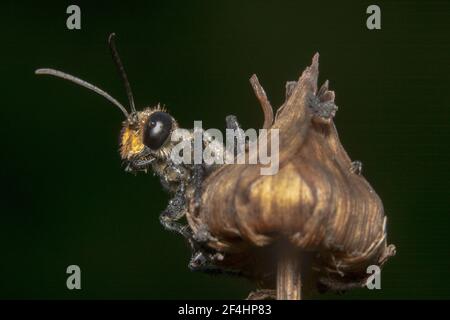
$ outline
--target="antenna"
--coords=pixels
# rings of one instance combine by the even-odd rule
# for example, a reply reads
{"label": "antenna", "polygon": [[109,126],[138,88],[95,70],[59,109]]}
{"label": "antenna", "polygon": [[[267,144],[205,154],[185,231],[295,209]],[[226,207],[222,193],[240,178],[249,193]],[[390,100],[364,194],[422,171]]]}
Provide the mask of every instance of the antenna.
{"label": "antenna", "polygon": [[35,74],[40,75],[50,75],[64,79],[72,82],[91,90],[98,94],[102,96],[118,107],[124,114],[128,119],[129,114],[123,105],[110,95],[106,92],[99,88],[87,82],[69,74],[53,69],[45,68],[35,70]]}
{"label": "antenna", "polygon": [[115,33],[111,33],[108,38],[108,43],[115,63],[121,77],[124,83],[125,88],[128,98],[129,103],[130,105],[131,113],[135,113],[136,111],[133,94],[131,88],[130,84],[127,77],[124,67],[122,63],[118,52],[116,48],[115,41]]}

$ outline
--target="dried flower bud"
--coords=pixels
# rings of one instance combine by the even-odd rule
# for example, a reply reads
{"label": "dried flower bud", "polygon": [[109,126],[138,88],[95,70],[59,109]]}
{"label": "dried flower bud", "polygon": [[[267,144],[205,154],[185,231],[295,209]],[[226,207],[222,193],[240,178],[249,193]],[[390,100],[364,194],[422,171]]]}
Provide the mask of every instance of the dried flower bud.
{"label": "dried flower bud", "polygon": [[223,166],[213,173],[204,181],[200,210],[191,209],[187,216],[193,232],[206,227],[215,240],[208,242],[208,247],[223,254],[223,260],[215,262],[218,267],[237,270],[249,278],[257,280],[265,286],[273,286],[276,275],[273,259],[280,248],[280,243],[292,247],[292,254],[303,260],[309,256],[311,273],[308,277],[316,285],[329,289],[340,290],[364,285],[368,275],[365,269],[370,265],[381,265],[395,253],[395,246],[387,246],[386,235],[386,221],[381,200],[370,185],[361,174],[360,163],[353,163],[340,143],[333,119],[337,108],[334,102],[334,92],[329,90],[327,81],[318,91],[317,85],[318,73],[318,54],[316,54],[310,67],[306,68],[297,83],[288,82],[285,103],[281,106],[271,127],[279,129],[279,172],[274,175],[260,175],[260,169],[265,165],[246,165],[232,164]]}

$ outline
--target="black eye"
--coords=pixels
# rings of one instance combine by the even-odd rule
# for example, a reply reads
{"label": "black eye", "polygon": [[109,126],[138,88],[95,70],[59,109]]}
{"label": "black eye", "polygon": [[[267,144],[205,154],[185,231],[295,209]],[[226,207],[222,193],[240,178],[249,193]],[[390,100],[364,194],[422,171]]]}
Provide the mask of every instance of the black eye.
{"label": "black eye", "polygon": [[149,118],[145,129],[143,141],[146,146],[153,150],[159,149],[164,143],[167,139],[171,132],[172,126],[172,119],[170,115],[164,112],[154,112]]}

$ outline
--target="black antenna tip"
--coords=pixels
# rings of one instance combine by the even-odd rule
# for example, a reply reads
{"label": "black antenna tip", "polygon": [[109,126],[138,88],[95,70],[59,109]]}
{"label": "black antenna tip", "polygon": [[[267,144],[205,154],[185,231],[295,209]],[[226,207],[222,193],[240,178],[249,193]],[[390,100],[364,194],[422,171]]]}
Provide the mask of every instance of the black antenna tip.
{"label": "black antenna tip", "polygon": [[109,35],[108,39],[108,43],[115,63],[121,77],[123,81],[128,98],[130,109],[131,109],[131,113],[135,113],[136,112],[133,94],[123,65],[119,56],[119,54],[116,47],[114,39],[115,38],[115,34],[114,32]]}
{"label": "black antenna tip", "polygon": [[109,34],[108,39],[108,43],[111,43],[111,40],[112,42],[115,37],[117,35],[113,32]]}

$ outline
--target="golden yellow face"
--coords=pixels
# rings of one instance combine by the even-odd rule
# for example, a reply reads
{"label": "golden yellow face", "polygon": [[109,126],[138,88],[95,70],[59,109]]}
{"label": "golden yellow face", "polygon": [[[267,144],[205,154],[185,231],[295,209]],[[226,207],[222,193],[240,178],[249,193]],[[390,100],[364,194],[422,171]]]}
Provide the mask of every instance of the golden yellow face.
{"label": "golden yellow face", "polygon": [[120,147],[120,154],[123,159],[130,159],[140,153],[144,150],[144,145],[142,141],[143,140],[142,135],[142,131],[138,128],[137,130],[128,126],[124,126],[121,136]]}

